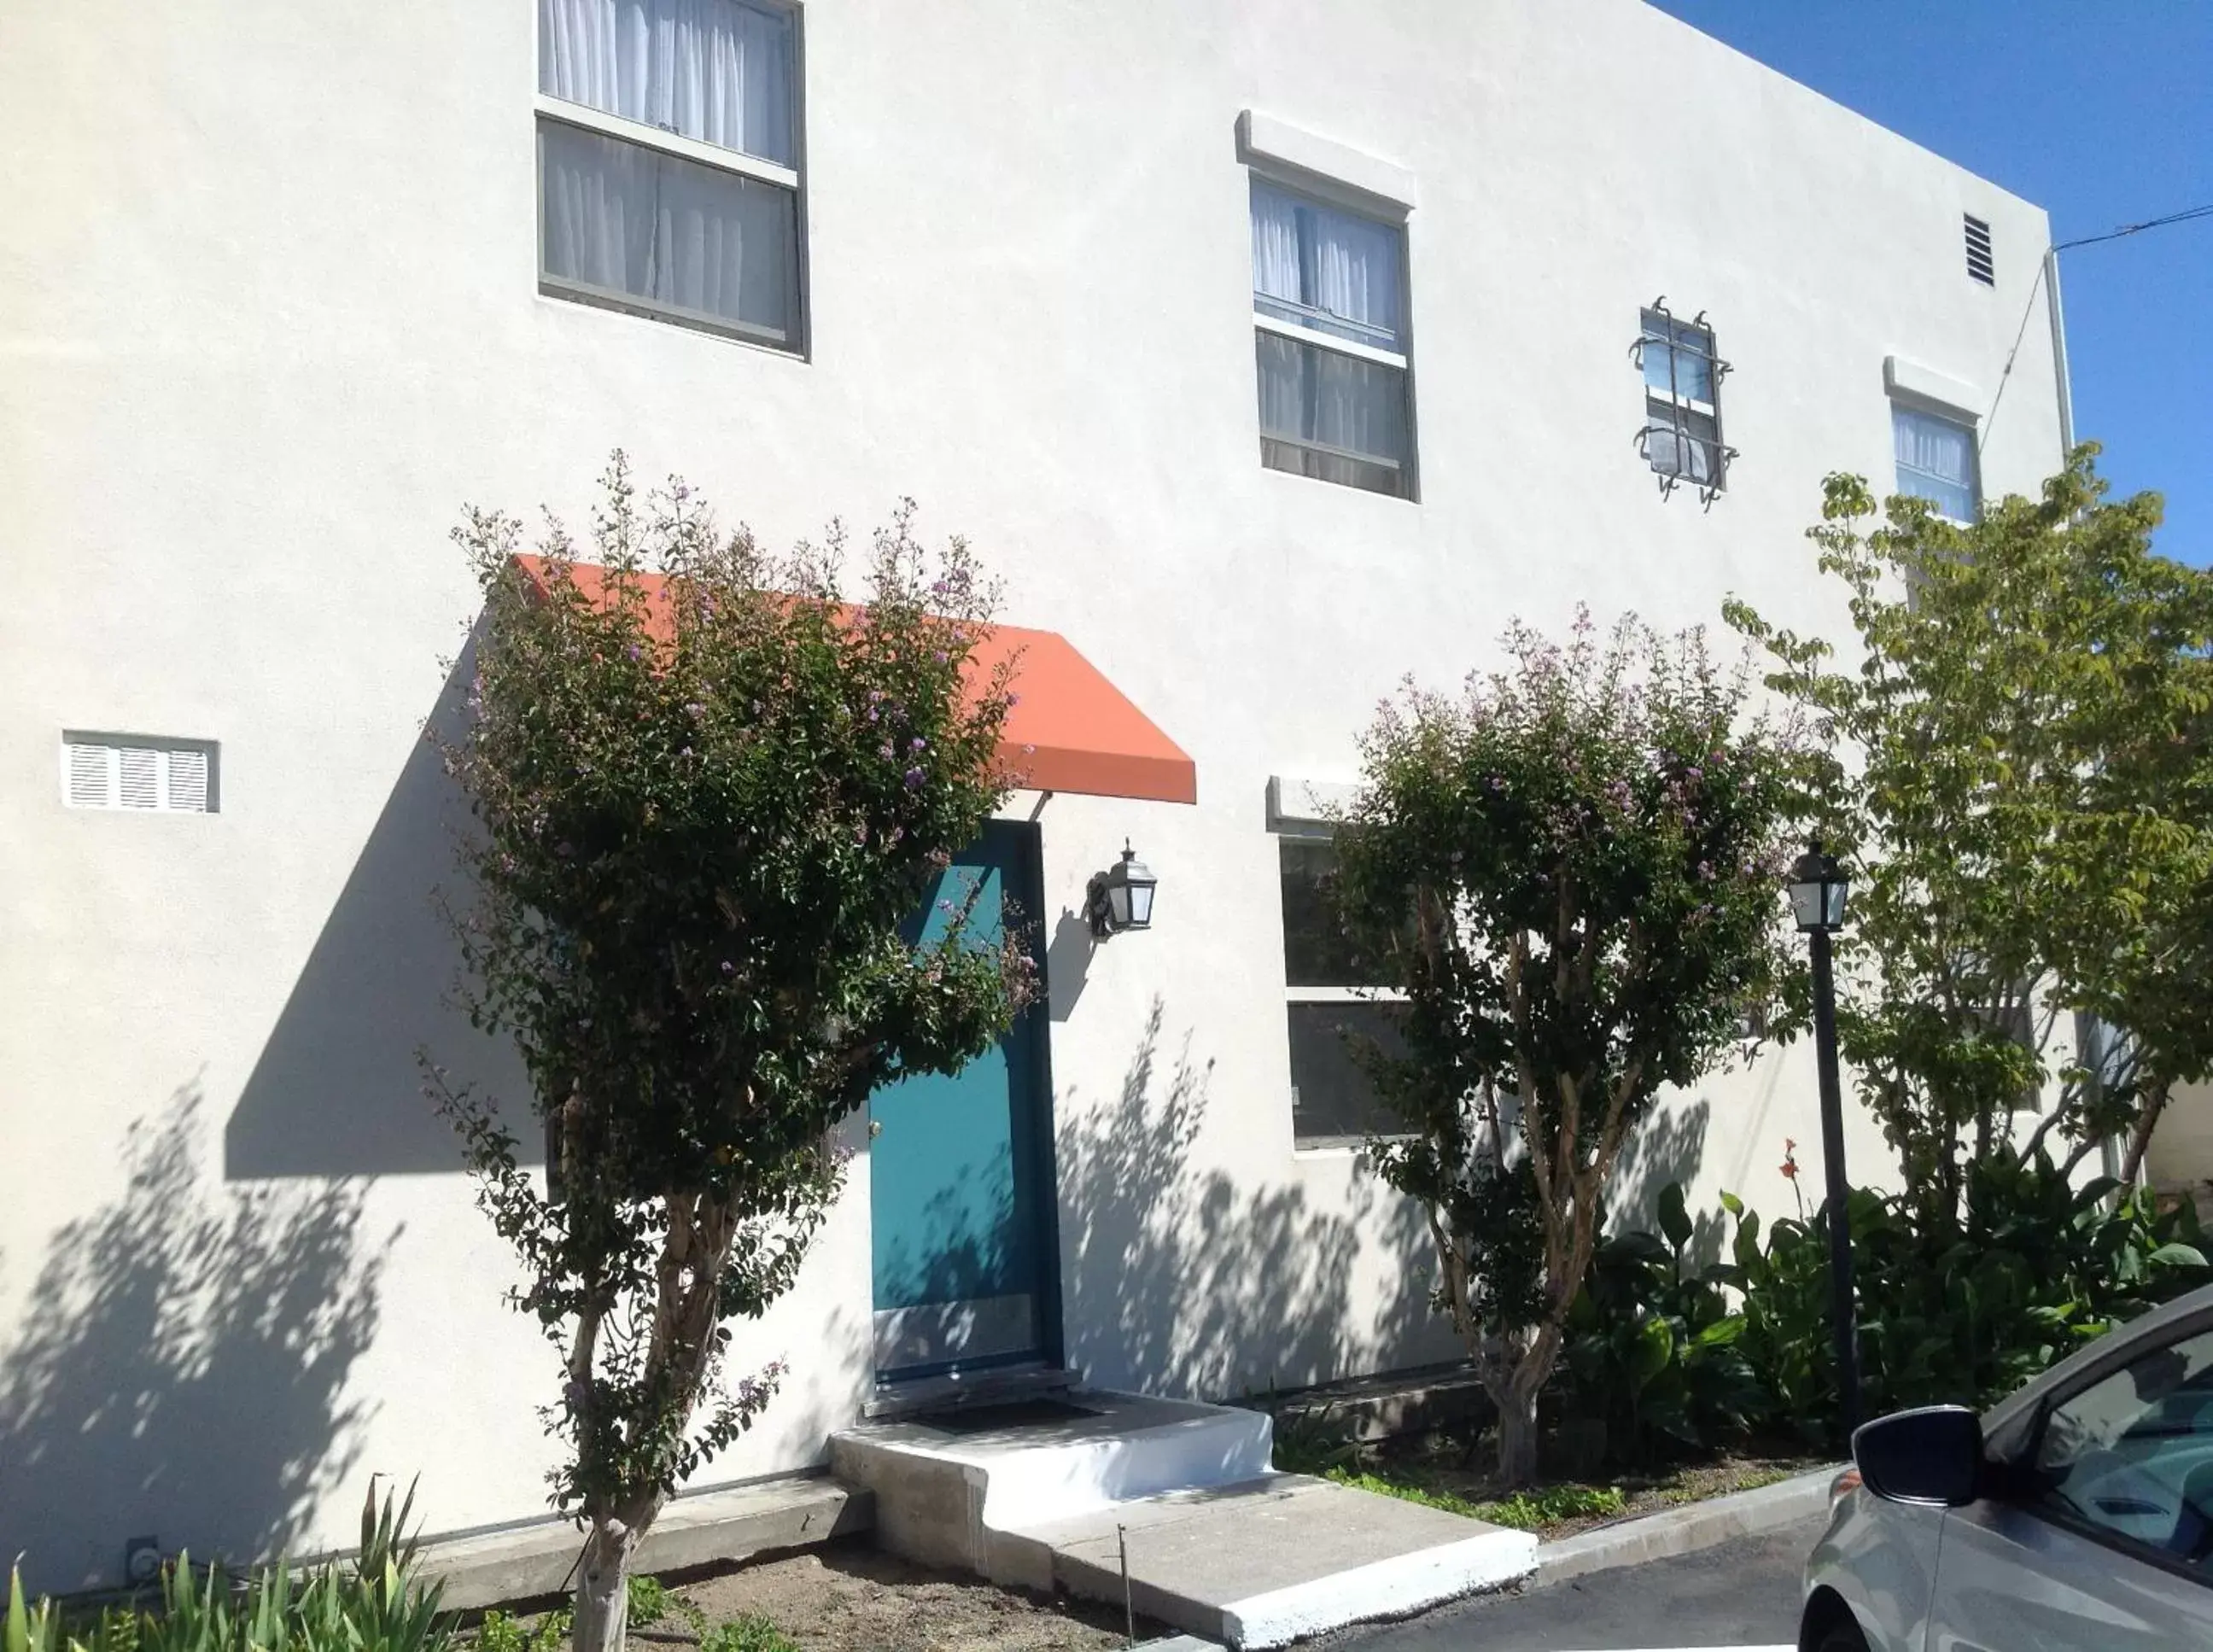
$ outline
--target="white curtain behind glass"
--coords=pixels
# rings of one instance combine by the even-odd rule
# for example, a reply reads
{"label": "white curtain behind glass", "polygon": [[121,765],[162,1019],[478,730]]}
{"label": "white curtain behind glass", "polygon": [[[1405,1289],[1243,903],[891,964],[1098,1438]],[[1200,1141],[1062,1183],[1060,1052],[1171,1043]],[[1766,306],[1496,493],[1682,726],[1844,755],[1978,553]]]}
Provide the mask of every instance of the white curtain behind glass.
{"label": "white curtain behind glass", "polygon": [[546,276],[725,319],[777,338],[789,338],[793,289],[791,265],[793,197],[784,190],[549,120],[542,123],[542,261]]}
{"label": "white curtain behind glass", "polygon": [[783,165],[794,165],[792,107],[792,29],[787,15],[729,0],[539,0],[540,89],[550,95]]}
{"label": "white curtain behind glass", "polygon": [[1260,426],[1264,433],[1403,462],[1405,455],[1405,383],[1401,370],[1264,332],[1257,335]]}
{"label": "white curtain behind glass", "polygon": [[[1302,199],[1255,178],[1251,191],[1253,286],[1258,307],[1327,332],[1390,349],[1402,349],[1399,257],[1401,230]],[[1361,324],[1353,327],[1334,327],[1316,318],[1277,311],[1263,301],[1271,299]]]}
{"label": "white curtain behind glass", "polygon": [[1966,427],[1907,408],[1893,405],[1893,435],[1900,491],[1930,499],[1946,515],[1965,522],[1976,518],[1977,504],[1972,435]]}

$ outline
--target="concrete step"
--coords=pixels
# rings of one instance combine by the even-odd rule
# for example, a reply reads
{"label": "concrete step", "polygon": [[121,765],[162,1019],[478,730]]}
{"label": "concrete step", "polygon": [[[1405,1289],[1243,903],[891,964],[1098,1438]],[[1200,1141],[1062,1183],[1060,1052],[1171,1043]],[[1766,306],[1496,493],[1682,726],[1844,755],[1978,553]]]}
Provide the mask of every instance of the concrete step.
{"label": "concrete step", "polygon": [[1518,1582],[1536,1571],[1538,1545],[1532,1535],[1308,1477],[1270,1473],[1233,1484],[1147,1497],[998,1533],[996,1547],[1009,1570],[1036,1576],[1041,1570],[1067,1592],[1120,1606],[1124,1599],[1123,1556],[1126,1551],[1129,1595],[1137,1612],[1236,1649],[1272,1648],[1356,1623],[1415,1612],[1453,1598]]}
{"label": "concrete step", "polygon": [[[869,1493],[818,1475],[686,1494],[669,1501],[640,1545],[636,1570],[648,1574],[749,1558],[760,1554],[804,1547],[869,1529],[874,1503]],[[445,1582],[442,1605],[449,1609],[469,1610],[560,1594],[574,1586],[571,1569],[582,1545],[582,1533],[569,1522],[550,1520],[517,1527],[431,1539],[424,1544],[418,1562],[423,1576]]]}
{"label": "concrete step", "polygon": [[831,1467],[841,1480],[875,1493],[876,1536],[883,1546],[924,1564],[962,1567],[1002,1582],[1045,1589],[1053,1585],[1049,1566],[1033,1546],[1002,1545],[997,1534],[1171,1490],[1211,1486],[1252,1479],[1268,1472],[1271,1446],[1271,1419],[1259,1411],[1081,1389],[1067,1394],[900,1420],[867,1422],[831,1436]]}

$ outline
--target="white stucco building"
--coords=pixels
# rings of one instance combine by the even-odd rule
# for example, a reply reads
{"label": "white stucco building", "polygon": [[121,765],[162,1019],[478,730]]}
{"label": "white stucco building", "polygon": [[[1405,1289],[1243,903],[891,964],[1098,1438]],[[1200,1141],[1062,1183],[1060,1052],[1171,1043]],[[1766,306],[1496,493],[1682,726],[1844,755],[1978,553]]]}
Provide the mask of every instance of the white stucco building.
{"label": "white stucco building", "polygon": [[[1801,629],[1841,625],[1801,536],[1833,468],[1951,500],[2032,488],[2061,460],[2064,398],[2040,210],[1632,0],[1166,0],[1091,8],[987,0],[491,0],[460,7],[80,0],[0,9],[0,832],[9,869],[0,939],[0,1092],[10,1151],[0,1210],[0,1548],[55,1590],[119,1578],[131,1541],[237,1551],[342,1543],[369,1472],[413,1476],[436,1530],[541,1514],[550,1352],[499,1300],[513,1272],[418,1089],[414,1051],[503,1071],[440,1003],[452,961],[427,896],[448,868],[449,794],[419,741],[477,602],[448,531],[466,502],[582,518],[609,449],[688,479],[773,541],[880,519],[911,493],[927,534],[965,533],[1006,580],[1009,622],[1059,633],[1191,759],[1196,804],[1064,791],[1009,806],[1046,930],[1051,1008],[1012,1100],[1036,1229],[1001,1351],[1076,1365],[1097,1383],[1210,1396],[1447,1357],[1419,1222],[1334,1142],[1353,1107],[1317,1027],[1347,994],[1287,953],[1314,794],[1353,776],[1355,735],[1405,673],[1440,686],[1489,661],[1510,616],[1558,631],[1575,609],[1713,624],[1728,592]],[[802,1469],[876,1384],[887,1303],[867,1145],[795,1292],[740,1338],[741,1361],[790,1360],[785,1390],[715,1479]],[[1819,1177],[1811,1054],[1801,1045],[1676,1100],[1631,1174],[1783,1207],[1783,1142]],[[1077,914],[1126,837],[1160,878],[1155,927],[1094,948]]]}

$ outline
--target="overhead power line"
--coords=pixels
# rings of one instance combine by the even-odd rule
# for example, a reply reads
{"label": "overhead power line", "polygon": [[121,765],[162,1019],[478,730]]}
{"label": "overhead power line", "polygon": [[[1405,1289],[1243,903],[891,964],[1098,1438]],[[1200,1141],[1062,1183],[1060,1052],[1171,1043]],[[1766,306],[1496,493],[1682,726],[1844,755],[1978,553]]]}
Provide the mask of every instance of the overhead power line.
{"label": "overhead power line", "polygon": [[2123,225],[2104,234],[2084,237],[2058,244],[2052,250],[2060,251],[2114,240],[2175,224],[2213,216],[2213,204],[2206,204],[2140,223]]}
{"label": "overhead power line", "polygon": [[[2213,202],[2134,223],[2121,225],[2107,232],[2052,245],[2048,248],[2046,259],[2060,252],[2126,237],[2182,223],[2213,218]],[[2036,277],[2033,280],[2015,340],[2001,373],[1999,385],[1977,436],[1976,445],[1978,454],[1985,442],[2026,334],[2027,326],[2045,277],[2046,264],[2040,260]]]}

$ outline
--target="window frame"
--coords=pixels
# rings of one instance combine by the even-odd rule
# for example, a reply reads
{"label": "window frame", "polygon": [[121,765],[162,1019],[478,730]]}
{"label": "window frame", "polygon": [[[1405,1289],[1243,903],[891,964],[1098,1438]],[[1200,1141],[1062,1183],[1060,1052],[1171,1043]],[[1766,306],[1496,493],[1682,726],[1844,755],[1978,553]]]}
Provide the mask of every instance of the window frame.
{"label": "window frame", "polygon": [[[1396,460],[1298,436],[1277,434],[1259,425],[1256,400],[1254,417],[1264,471],[1409,503],[1419,503],[1418,451],[1411,280],[1411,249],[1410,208],[1327,177],[1264,162],[1255,155],[1243,162],[1247,179],[1247,283],[1254,332],[1268,332],[1308,347],[1322,349],[1395,370],[1400,375],[1401,424],[1405,433],[1405,453]],[[1309,205],[1361,221],[1394,235],[1398,244],[1397,275],[1400,350],[1391,350],[1270,314],[1259,307],[1264,296],[1253,283],[1250,251],[1251,191],[1255,180]],[[1401,479],[1401,491],[1392,492],[1271,465],[1265,455],[1271,442],[1319,456],[1389,471]],[[1331,325],[1379,331],[1369,325],[1295,301],[1265,295],[1265,302],[1308,314]]]}
{"label": "window frame", "polygon": [[[1288,936],[1281,932],[1282,909],[1281,875],[1283,846],[1285,843],[1332,845],[1336,836],[1332,828],[1316,821],[1286,822],[1272,830],[1277,863],[1278,960],[1282,972],[1288,1061],[1290,1010],[1294,1005],[1369,1003],[1406,1004],[1411,998],[1404,989],[1387,986],[1317,986],[1290,984]],[[1301,1136],[1298,1126],[1296,1074],[1290,1072],[1287,1101],[1295,1155],[1356,1152],[1371,1137],[1369,1133]],[[1381,1140],[1410,1140],[1417,1131],[1381,1132]]]}
{"label": "window frame", "polygon": [[[1978,421],[1970,413],[1893,389],[1887,397],[1890,418],[1893,493],[1925,501],[1936,518],[1960,527],[1973,527],[1979,520],[1985,503],[1980,460]],[[1897,424],[1900,412],[1951,427],[1965,436],[1971,471],[1969,487],[1975,515],[1964,520],[1952,515],[1928,494],[1908,489],[1901,484],[1906,466],[1897,458]]]}
{"label": "window frame", "polygon": [[[806,66],[805,8],[795,0],[738,0],[755,10],[777,13],[786,18],[791,41],[788,104],[790,111],[793,165],[784,165],[552,95],[537,86],[539,10],[533,6],[532,77],[535,262],[538,292],[544,296],[707,332],[781,357],[812,360],[808,237]],[[545,265],[545,125],[550,121],[780,189],[791,195],[790,329],[783,335],[729,318],[547,273]]]}
{"label": "window frame", "polygon": [[2005,1457],[2005,1484],[1999,1498],[2007,1507],[2123,1556],[2206,1588],[2213,1588],[2213,1571],[2069,1510],[2044,1496],[2038,1464],[2053,1414],[2094,1387],[2123,1372],[2138,1359],[2173,1347],[2179,1343],[2213,1333],[2213,1309],[2200,1309],[2177,1320],[2161,1338],[2129,1344],[2086,1368],[2062,1387],[2040,1399]]}

